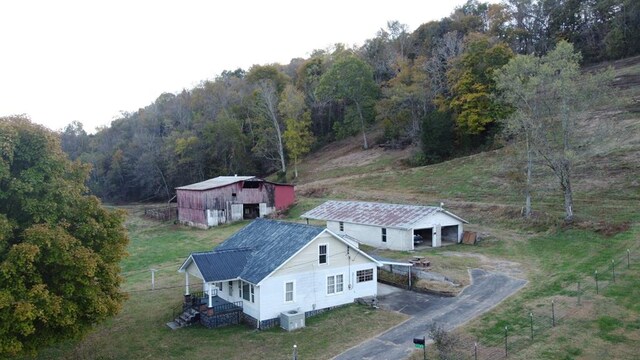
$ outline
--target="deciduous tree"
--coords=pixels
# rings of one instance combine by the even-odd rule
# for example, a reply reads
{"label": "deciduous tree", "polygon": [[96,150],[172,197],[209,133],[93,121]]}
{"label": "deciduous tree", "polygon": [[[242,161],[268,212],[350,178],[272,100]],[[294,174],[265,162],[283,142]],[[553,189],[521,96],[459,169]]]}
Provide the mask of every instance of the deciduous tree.
{"label": "deciduous tree", "polygon": [[[520,55],[513,59],[502,69],[497,72],[497,86],[502,91],[502,95],[516,110],[509,118],[510,127],[526,141],[528,163],[527,168],[527,182],[530,178],[533,154],[539,156],[555,175],[563,192],[566,223],[574,220],[572,180],[572,164],[576,156],[576,121],[585,105],[604,98],[613,79],[613,74],[611,70],[596,74],[582,73],[579,64],[581,58],[570,43],[561,40],[554,50],[539,59],[531,55]],[[530,198],[527,194],[527,207],[530,207]]]}
{"label": "deciduous tree", "polygon": [[370,67],[364,62],[355,56],[351,55],[345,55],[337,60],[321,78],[317,89],[317,93],[321,98],[345,101],[349,106],[353,106],[359,119],[363,136],[363,147],[368,150],[368,143],[366,135],[366,124],[373,119],[365,119],[366,107],[372,107],[378,93],[378,89],[373,79],[373,73]]}
{"label": "deciduous tree", "polygon": [[128,240],[123,224],[124,214],[119,211],[106,211],[95,197],[86,195],[85,181],[89,170],[88,166],[70,161],[61,150],[58,135],[21,117],[0,118],[0,358],[35,351],[54,342],[83,335],[92,326],[117,313],[126,297],[120,291],[121,282],[119,262],[123,258]]}

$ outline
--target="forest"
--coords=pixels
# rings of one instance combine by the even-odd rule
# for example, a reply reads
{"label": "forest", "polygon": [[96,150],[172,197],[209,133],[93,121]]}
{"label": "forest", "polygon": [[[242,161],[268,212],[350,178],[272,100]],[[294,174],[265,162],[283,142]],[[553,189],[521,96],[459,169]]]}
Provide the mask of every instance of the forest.
{"label": "forest", "polygon": [[[244,174],[264,176],[275,173],[280,181],[295,181],[297,164],[306,153],[337,139],[358,135],[364,149],[380,144],[392,148],[415,147],[411,165],[423,165],[499,146],[496,140],[504,120],[514,109],[500,99],[495,73],[518,54],[544,56],[562,39],[570,43],[582,54],[581,64],[586,65],[640,54],[640,3],[636,0],[508,0],[492,4],[470,0],[446,18],[425,23],[413,31],[399,21],[390,21],[359,47],[336,44],[329,49],[315,49],[307,59],[295,58],[287,64],[259,64],[250,68],[224,71],[214,78],[177,94],[163,93],[152,103],[134,112],[126,113],[94,134],[87,134],[80,122],[72,122],[60,132],[62,147],[69,157],[93,165],[87,187],[106,202],[167,201],[173,196],[175,187],[222,175]],[[369,131],[374,127],[382,131],[374,139]]]}

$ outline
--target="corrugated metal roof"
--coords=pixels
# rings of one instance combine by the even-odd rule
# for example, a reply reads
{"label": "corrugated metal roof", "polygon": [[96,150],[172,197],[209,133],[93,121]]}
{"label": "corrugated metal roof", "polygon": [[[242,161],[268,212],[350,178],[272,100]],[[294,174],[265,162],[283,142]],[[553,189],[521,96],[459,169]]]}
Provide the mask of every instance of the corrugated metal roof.
{"label": "corrugated metal roof", "polygon": [[324,228],[302,224],[263,219],[259,218],[237,232],[218,246],[211,252],[191,254],[206,281],[216,281],[236,278],[240,278],[253,284],[257,284],[323,231]]}
{"label": "corrugated metal roof", "polygon": [[329,221],[337,221],[360,224],[395,228],[408,229],[412,228],[413,224],[426,217],[438,212],[442,212],[459,220],[465,222],[466,221],[453,214],[438,207],[422,206],[368,202],[348,201],[327,201],[319,206],[301,215],[301,217],[311,219]]}
{"label": "corrugated metal roof", "polygon": [[240,181],[244,181],[257,178],[254,176],[221,176],[214,178],[200,182],[176,188],[176,190],[206,190],[224,186],[232,184]]}

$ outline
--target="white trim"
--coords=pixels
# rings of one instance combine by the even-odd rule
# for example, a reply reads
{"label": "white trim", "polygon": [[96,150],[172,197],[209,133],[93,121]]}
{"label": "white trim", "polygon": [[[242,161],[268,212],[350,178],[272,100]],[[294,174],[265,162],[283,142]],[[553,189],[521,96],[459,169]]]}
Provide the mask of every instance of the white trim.
{"label": "white trim", "polygon": [[[295,303],[296,299],[296,287],[295,280],[290,280],[292,281],[285,281],[283,285],[283,291],[284,289],[283,296],[283,302],[286,303]],[[292,300],[288,301],[287,298],[287,284],[288,284],[291,283],[292,285]]]}
{"label": "white trim", "polygon": [[466,224],[468,224],[470,223],[466,220],[446,210],[442,209],[440,209],[439,212],[442,212],[462,222]]}
{"label": "white trim", "polygon": [[[189,256],[183,263],[180,267],[178,271],[179,272],[185,272],[188,265],[189,260],[191,260],[193,263],[193,256],[192,258],[193,253],[192,252]],[[197,268],[197,263],[196,266]]]}
{"label": "white trim", "polygon": [[[345,278],[344,273],[333,273],[335,274],[325,276],[325,292],[326,296],[332,296],[344,293],[345,285]],[[329,278],[333,278],[334,280],[333,288],[334,292],[333,293],[329,293],[328,282]],[[342,287],[342,291],[337,291],[337,283],[338,285],[337,279],[338,275],[342,277],[342,281],[341,283]]]}
{"label": "white trim", "polygon": [[[355,282],[356,284],[366,282],[371,281],[375,278],[373,272],[374,269],[372,268],[368,268],[370,269],[366,269],[356,270],[355,275]],[[367,271],[371,271],[371,279],[367,280],[360,281],[358,273],[361,272],[365,272]],[[365,276],[367,275],[362,275]]]}
{"label": "white trim", "polygon": [[[329,265],[329,244],[327,243],[319,243],[318,246],[318,253],[317,251],[318,259],[318,266],[325,266]],[[325,262],[323,263],[320,262],[320,257],[321,255],[320,250],[321,246],[325,246]]]}

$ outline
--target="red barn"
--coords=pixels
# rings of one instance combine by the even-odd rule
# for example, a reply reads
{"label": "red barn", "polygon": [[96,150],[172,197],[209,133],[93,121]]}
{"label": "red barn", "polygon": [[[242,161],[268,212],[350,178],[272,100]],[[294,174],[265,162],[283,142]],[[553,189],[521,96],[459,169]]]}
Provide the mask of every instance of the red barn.
{"label": "red barn", "polygon": [[251,176],[221,176],[201,182],[176,188],[178,208],[178,220],[184,224],[205,228],[235,221],[265,216],[277,210],[283,210],[290,206],[295,200],[294,186],[289,184],[280,184],[268,181]]}

